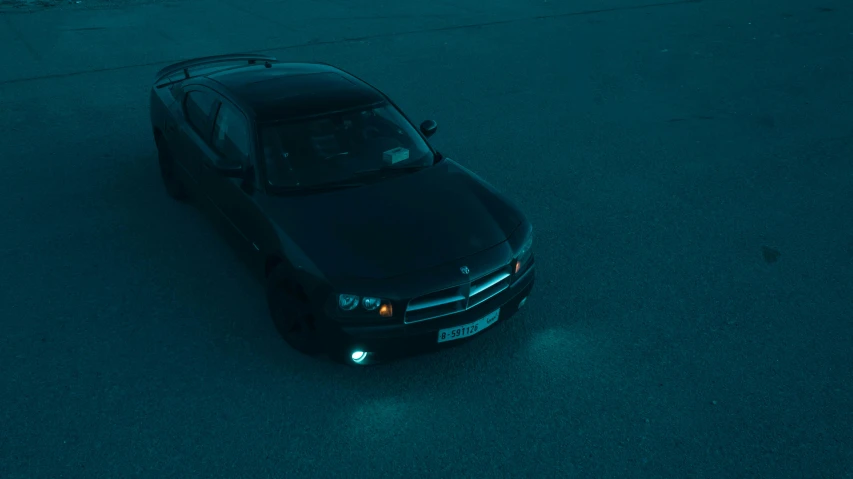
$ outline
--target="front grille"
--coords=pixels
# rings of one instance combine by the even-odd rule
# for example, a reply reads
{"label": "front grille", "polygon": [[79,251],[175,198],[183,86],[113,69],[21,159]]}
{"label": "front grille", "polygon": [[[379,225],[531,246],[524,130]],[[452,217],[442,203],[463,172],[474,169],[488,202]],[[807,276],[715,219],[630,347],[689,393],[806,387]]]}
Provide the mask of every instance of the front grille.
{"label": "front grille", "polygon": [[461,285],[431,293],[411,300],[406,309],[403,321],[408,324],[432,319],[468,310],[497,295],[509,287],[510,279],[509,267],[504,267]]}

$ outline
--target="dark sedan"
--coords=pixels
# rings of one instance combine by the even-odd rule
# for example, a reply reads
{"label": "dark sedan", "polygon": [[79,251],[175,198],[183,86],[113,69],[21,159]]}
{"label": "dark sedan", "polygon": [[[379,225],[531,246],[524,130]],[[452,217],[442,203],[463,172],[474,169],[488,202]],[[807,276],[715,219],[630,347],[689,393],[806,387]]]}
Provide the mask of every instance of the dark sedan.
{"label": "dark sedan", "polygon": [[385,94],[353,75],[327,64],[279,62],[273,57],[248,53],[200,58],[170,65],[158,72],[150,94],[150,115],[166,192],[177,200],[193,199],[211,211],[246,245],[254,264],[266,274],[268,306],[275,326],[289,345],[306,354],[326,353],[335,359],[364,365],[455,344],[509,318],[525,303],[534,283],[533,226],[513,203],[472,172],[432,148],[427,140],[437,130],[435,121],[425,121],[417,128]]}

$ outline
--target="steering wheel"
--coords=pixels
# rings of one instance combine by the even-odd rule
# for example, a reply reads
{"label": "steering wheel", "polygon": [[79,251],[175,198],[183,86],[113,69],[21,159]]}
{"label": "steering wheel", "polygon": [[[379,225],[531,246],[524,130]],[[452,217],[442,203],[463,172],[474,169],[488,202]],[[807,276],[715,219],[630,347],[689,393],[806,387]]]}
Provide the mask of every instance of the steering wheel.
{"label": "steering wheel", "polygon": [[376,139],[383,136],[381,130],[374,126],[366,126],[362,131],[363,138],[367,140],[371,140]]}

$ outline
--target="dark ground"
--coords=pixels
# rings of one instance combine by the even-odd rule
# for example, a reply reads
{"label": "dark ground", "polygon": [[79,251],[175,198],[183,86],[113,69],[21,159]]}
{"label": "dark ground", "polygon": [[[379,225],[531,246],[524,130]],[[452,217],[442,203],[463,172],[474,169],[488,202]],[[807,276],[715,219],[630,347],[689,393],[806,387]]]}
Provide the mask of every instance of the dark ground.
{"label": "dark ground", "polygon": [[[853,6],[848,2],[712,0],[636,8],[627,1],[577,2],[507,0],[487,6],[463,3],[374,6],[329,1],[243,4],[185,2],[79,13],[44,12],[0,17],[0,131],[4,132],[0,186],[0,302],[3,306],[0,348],[0,478],[118,477],[550,477],[853,478],[853,300]],[[261,48],[287,59],[314,59],[340,64],[388,91],[413,117],[439,120],[436,146],[513,196],[537,226],[538,290],[522,314],[462,348],[373,368],[348,368],[304,358],[287,349],[268,320],[261,287],[198,210],[168,200],[159,180],[145,103],[149,79],[162,63],[189,56]]]}
{"label": "dark ground", "polygon": [[0,13],[26,13],[37,12],[49,9],[58,9],[66,11],[72,11],[109,8],[120,8],[137,5],[146,4],[163,4],[188,1],[186,0],[0,0]]}

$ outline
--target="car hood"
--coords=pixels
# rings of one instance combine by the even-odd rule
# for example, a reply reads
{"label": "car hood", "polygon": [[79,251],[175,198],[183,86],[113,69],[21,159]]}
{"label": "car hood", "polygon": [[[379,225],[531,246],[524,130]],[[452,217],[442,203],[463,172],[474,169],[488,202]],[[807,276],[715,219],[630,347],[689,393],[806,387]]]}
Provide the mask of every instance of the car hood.
{"label": "car hood", "polygon": [[483,251],[506,240],[524,219],[519,209],[483,180],[451,160],[446,159],[429,168],[361,187],[297,196],[267,197],[263,205],[268,215],[327,277],[384,279],[433,267]]}

